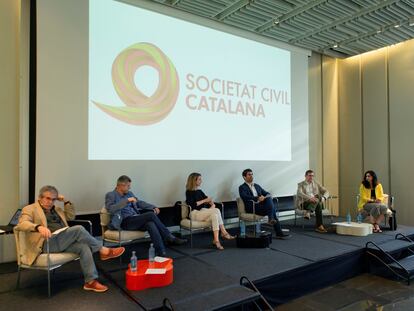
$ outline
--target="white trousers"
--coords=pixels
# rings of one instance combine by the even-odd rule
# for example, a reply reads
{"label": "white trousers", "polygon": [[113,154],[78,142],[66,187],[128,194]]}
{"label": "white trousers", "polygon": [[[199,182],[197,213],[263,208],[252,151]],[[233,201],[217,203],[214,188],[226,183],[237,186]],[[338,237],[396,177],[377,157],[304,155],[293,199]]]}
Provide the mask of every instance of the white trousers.
{"label": "white trousers", "polygon": [[218,231],[219,229],[219,225],[223,225],[223,222],[220,210],[217,208],[203,208],[200,210],[193,210],[190,215],[191,219],[194,221],[200,221],[211,222],[212,227],[213,231]]}

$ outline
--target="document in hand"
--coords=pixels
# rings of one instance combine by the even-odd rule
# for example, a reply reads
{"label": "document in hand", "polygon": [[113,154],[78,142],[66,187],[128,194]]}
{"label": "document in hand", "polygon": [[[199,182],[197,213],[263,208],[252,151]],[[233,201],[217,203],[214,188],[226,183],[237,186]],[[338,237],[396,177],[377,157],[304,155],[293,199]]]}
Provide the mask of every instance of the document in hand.
{"label": "document in hand", "polygon": [[64,231],[70,227],[65,226],[67,227],[64,227],[54,231],[52,234],[52,235],[56,235]]}

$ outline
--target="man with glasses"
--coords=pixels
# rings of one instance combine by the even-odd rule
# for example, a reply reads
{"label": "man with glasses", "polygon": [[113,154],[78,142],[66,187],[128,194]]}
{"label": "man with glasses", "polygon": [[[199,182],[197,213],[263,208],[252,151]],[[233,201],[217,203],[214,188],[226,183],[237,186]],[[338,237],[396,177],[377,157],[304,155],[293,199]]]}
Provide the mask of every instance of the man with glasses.
{"label": "man with glasses", "polygon": [[283,233],[280,223],[276,215],[276,210],[270,193],[265,190],[259,185],[253,182],[253,173],[251,169],[246,169],[242,172],[242,176],[245,182],[239,186],[239,194],[245,205],[245,208],[248,213],[253,213],[253,204],[256,204],[255,209],[255,214],[262,216],[268,216],[268,224],[273,226],[276,234],[276,238],[281,239],[289,238],[290,235]]}
{"label": "man with glasses", "polygon": [[[69,227],[67,221],[75,219],[75,213],[73,204],[62,195],[58,193],[58,190],[53,186],[48,185],[40,188],[38,201],[23,208],[17,228],[19,230],[27,232],[26,239],[27,248],[25,254],[29,265],[33,264],[40,253],[45,250],[48,239],[50,253],[58,253],[65,252],[79,254],[81,268],[84,275],[85,281],[83,288],[89,291],[104,292],[109,288],[97,281],[98,275],[92,254],[99,251],[101,260],[106,260],[121,256],[125,250],[123,247],[113,248],[103,247],[102,242],[97,240],[80,225]],[[63,202],[63,209],[58,206],[54,206],[56,201]]]}
{"label": "man with glasses", "polygon": [[180,239],[172,235],[171,233],[160,220],[157,215],[160,213],[160,209],[151,204],[139,199],[129,190],[131,186],[131,179],[125,175],[121,175],[117,181],[116,188],[112,191],[107,193],[105,199],[105,207],[111,215],[111,221],[109,225],[111,229],[119,230],[119,229],[135,231],[135,230],[148,231],[155,248],[157,254],[161,256],[166,256],[166,251],[163,240],[168,243],[178,245],[186,243],[187,239]]}
{"label": "man with glasses", "polygon": [[326,199],[325,200],[329,197],[329,193],[326,188],[322,187],[319,183],[314,180],[314,171],[308,169],[305,173],[305,180],[298,184],[297,195],[297,201],[300,206],[306,211],[304,217],[306,219],[310,219],[311,212],[315,212],[316,218],[316,227],[315,231],[321,233],[325,233],[328,231],[324,228],[323,223],[322,211],[324,207],[322,199]]}

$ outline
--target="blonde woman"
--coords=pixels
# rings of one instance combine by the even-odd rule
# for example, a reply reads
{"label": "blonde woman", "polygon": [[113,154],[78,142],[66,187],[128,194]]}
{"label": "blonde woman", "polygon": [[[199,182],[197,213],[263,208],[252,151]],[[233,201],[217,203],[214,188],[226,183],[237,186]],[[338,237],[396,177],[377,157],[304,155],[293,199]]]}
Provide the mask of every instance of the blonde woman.
{"label": "blonde woman", "polygon": [[219,250],[223,250],[224,248],[221,244],[219,238],[219,231],[221,232],[221,236],[223,239],[230,240],[234,239],[235,237],[229,234],[224,227],[222,217],[219,209],[216,208],[212,198],[206,196],[200,188],[202,181],[201,174],[197,173],[191,173],[188,177],[186,187],[186,200],[187,204],[191,206],[192,210],[191,214],[189,216],[192,220],[197,221],[204,221],[211,222],[212,226],[213,234],[213,245]]}

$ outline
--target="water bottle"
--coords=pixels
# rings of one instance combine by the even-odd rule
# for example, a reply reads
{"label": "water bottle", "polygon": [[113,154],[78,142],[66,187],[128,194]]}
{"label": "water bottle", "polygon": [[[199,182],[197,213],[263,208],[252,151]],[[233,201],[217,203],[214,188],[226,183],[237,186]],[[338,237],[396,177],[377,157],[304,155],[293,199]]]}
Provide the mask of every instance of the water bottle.
{"label": "water bottle", "polygon": [[152,263],[154,262],[155,254],[155,250],[152,242],[150,245],[148,256],[149,258],[149,262]]}
{"label": "water bottle", "polygon": [[241,237],[245,237],[246,231],[246,227],[244,221],[240,221],[240,235]]}
{"label": "water bottle", "polygon": [[358,213],[357,218],[357,222],[360,223],[362,222],[362,217],[361,213]]}
{"label": "water bottle", "polygon": [[351,216],[349,210],[348,211],[348,212],[346,216],[346,220],[349,225],[351,222]]}
{"label": "water bottle", "polygon": [[136,272],[137,270],[137,261],[136,252],[134,251],[132,251],[132,255],[130,261],[130,269],[132,272]]}
{"label": "water bottle", "polygon": [[261,225],[259,221],[257,224],[256,222],[256,229],[255,227],[256,233],[256,234],[260,234],[261,232]]}

